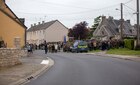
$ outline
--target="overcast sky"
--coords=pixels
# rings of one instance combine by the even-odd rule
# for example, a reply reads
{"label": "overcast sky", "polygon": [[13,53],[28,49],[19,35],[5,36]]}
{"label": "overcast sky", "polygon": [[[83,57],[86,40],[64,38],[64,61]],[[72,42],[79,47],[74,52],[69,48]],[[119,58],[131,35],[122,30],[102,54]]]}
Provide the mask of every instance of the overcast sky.
{"label": "overcast sky", "polygon": [[124,19],[130,19],[132,24],[136,23],[136,15],[132,14],[135,12],[136,8],[136,0],[6,0],[7,5],[8,5],[19,18],[25,18],[25,24],[28,28],[32,24],[44,21],[47,22],[52,20],[56,20],[56,19],[63,23],[65,26],[70,28],[74,26],[77,22],[78,23],[82,21],[86,21],[87,22],[89,27],[91,27],[92,24],[93,26],[94,18],[99,16],[102,15],[108,16],[112,16],[116,19],[120,19],[120,12],[119,10],[115,10],[116,8],[120,9],[120,3],[124,3]]}

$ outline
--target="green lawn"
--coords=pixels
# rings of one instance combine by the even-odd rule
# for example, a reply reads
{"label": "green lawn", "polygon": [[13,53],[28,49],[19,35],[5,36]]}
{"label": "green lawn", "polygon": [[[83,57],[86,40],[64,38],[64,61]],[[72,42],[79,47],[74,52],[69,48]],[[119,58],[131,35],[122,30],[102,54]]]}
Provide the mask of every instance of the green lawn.
{"label": "green lawn", "polygon": [[101,50],[91,50],[93,51],[89,51],[89,53],[101,52]]}
{"label": "green lawn", "polygon": [[107,54],[111,54],[124,55],[135,55],[140,56],[140,49],[139,51],[131,50],[125,48],[122,48],[118,49],[111,49],[107,51]]}

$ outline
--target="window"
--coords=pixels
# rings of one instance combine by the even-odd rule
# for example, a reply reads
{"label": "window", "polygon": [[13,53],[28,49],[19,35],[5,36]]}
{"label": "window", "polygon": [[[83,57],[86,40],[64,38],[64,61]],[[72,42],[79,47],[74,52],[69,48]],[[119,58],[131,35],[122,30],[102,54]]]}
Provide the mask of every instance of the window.
{"label": "window", "polygon": [[20,39],[20,37],[16,37],[15,39],[14,37],[14,43],[16,48],[20,48],[21,37]]}
{"label": "window", "polygon": [[119,30],[120,29],[116,28],[116,32],[119,32]]}
{"label": "window", "polygon": [[105,34],[103,30],[102,32],[103,36]]}

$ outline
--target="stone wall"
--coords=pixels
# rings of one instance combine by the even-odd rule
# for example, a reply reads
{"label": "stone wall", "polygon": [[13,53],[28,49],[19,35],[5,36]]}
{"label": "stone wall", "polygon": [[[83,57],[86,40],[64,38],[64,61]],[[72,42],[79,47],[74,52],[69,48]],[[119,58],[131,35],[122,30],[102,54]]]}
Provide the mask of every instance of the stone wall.
{"label": "stone wall", "polygon": [[20,57],[25,56],[26,56],[26,52],[27,54],[26,50],[17,49],[5,48],[0,48],[0,67],[6,67],[13,66],[18,64],[22,64],[21,63],[19,59]]}
{"label": "stone wall", "polygon": [[19,57],[27,57],[28,55],[27,49],[21,49],[23,50],[19,50]]}

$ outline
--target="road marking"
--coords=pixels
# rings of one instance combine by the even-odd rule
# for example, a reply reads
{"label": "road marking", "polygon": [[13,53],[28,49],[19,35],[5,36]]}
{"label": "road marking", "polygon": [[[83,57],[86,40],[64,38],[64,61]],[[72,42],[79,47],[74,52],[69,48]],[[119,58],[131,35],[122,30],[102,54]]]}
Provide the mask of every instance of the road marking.
{"label": "road marking", "polygon": [[42,60],[41,64],[49,64],[49,60]]}

